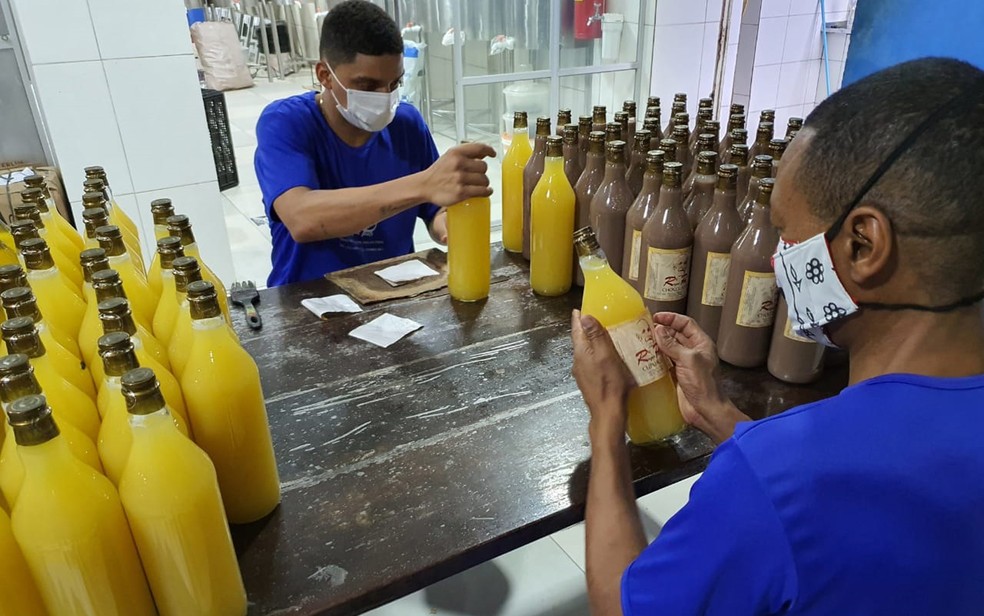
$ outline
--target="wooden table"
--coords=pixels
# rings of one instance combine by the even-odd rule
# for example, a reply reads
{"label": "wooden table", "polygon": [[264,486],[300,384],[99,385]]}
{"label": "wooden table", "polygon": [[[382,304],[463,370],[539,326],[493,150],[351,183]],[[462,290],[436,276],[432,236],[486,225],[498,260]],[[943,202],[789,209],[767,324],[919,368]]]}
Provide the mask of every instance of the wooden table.
{"label": "wooden table", "polygon": [[[361,313],[319,322],[299,301],[338,292],[324,280],[261,291],[262,331],[250,332],[239,313],[236,324],[246,349],[256,358],[262,378],[283,487],[283,504],[266,520],[233,530],[253,614],[350,614],[373,608],[583,520],[589,456],[586,412],[571,374],[570,310],[579,305],[579,293],[552,299],[535,297],[527,284],[525,262],[499,251],[493,258],[493,275],[502,277],[485,303],[461,304],[441,293],[374,306]],[[726,388],[739,407],[759,418],[834,394],[844,384],[844,371],[834,371],[817,384],[803,387],[784,385],[764,372],[724,368]],[[698,432],[688,432],[675,448],[632,448],[636,492],[641,496],[699,472],[706,466],[713,444]],[[386,311],[422,323],[425,327],[385,350],[347,336],[348,331]]]}

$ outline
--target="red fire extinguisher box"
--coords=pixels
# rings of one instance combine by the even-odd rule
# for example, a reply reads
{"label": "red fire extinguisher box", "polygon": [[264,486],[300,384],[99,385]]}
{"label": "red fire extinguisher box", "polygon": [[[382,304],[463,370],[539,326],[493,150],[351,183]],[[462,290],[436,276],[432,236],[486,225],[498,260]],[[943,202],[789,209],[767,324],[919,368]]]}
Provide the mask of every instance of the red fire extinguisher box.
{"label": "red fire extinguisher box", "polygon": [[602,32],[601,23],[602,19],[602,15],[605,11],[606,0],[574,0],[574,36],[576,40],[583,40],[600,39]]}

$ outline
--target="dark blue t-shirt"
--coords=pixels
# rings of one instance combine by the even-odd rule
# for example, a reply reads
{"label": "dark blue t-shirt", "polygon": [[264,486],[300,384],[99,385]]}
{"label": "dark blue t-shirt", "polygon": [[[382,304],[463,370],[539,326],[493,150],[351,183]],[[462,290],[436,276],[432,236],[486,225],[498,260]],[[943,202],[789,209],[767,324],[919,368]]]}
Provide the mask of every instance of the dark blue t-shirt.
{"label": "dark blue t-shirt", "polygon": [[324,118],[317,104],[314,91],[273,102],[261,114],[256,126],[257,142],[254,164],[270,226],[273,244],[272,259],[273,269],[268,279],[268,286],[315,279],[334,271],[407,254],[414,252],[413,233],[417,216],[429,223],[438,211],[436,205],[424,204],[397,214],[353,236],[300,244],[295,242],[273,208],[274,201],[290,188],[305,187],[315,190],[350,188],[379,184],[425,170],[438,158],[438,152],[423,119],[414,107],[403,102],[399,105],[392,123],[382,131],[373,134],[367,143],[357,148],[351,147],[336,136]]}
{"label": "dark blue t-shirt", "polygon": [[848,388],[836,397],[760,421],[739,425],[733,437],[719,447],[702,478],[693,486],[688,504],[666,524],[659,536],[626,571],[621,582],[624,615],[710,615],[737,616],[777,614],[867,616],[984,615],[984,376],[950,379],[888,374]]}

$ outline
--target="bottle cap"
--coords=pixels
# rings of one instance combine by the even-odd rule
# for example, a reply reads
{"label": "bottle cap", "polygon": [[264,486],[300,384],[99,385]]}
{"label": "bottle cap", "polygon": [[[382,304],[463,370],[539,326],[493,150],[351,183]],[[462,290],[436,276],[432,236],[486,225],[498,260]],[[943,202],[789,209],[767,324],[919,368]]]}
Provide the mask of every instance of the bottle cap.
{"label": "bottle cap", "polygon": [[151,209],[154,225],[163,226],[167,226],[167,218],[174,215],[174,208],[171,200],[167,198],[163,198],[159,199],[156,199],[151,202]]}
{"label": "bottle cap", "polygon": [[524,111],[519,111],[515,112],[514,111],[513,129],[524,129],[528,128],[528,122],[527,113]]}
{"label": "bottle cap", "polygon": [[21,253],[24,259],[24,263],[29,270],[45,270],[54,267],[54,265],[49,248],[44,239],[39,238],[25,239],[21,245]]}
{"label": "bottle cap", "polygon": [[554,135],[547,137],[546,157],[563,157],[563,148],[564,138]]}
{"label": "bottle cap", "polygon": [[592,228],[590,227],[585,227],[576,231],[573,236],[576,251],[579,257],[588,256],[601,251],[600,245]]}
{"label": "bottle cap", "polygon": [[42,444],[58,436],[59,432],[44,395],[32,395],[17,399],[11,403],[7,410],[9,423],[12,428],[17,444],[21,446],[30,446]]}
{"label": "bottle cap", "polygon": [[569,145],[574,145],[579,143],[579,125],[567,124],[563,126],[563,143]]}
{"label": "bottle cap", "polygon": [[545,137],[551,134],[551,120],[549,117],[541,116],[536,119],[536,129],[535,134],[539,137]]}

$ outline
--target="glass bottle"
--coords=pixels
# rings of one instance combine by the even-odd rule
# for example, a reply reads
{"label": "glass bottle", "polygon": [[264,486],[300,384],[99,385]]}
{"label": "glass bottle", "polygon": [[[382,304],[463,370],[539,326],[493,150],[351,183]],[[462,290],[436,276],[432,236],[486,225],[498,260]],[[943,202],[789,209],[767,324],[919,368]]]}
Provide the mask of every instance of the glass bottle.
{"label": "glass bottle", "polygon": [[640,268],[640,259],[642,252],[642,233],[644,226],[655,210],[659,200],[661,179],[664,162],[664,152],[660,150],[651,150],[646,155],[646,165],[642,187],[626,216],[626,232],[624,242],[623,266],[622,277],[638,289],[638,284]]}
{"label": "glass bottle", "polygon": [[779,166],[783,155],[789,143],[789,139],[774,139],[770,141],[769,152],[773,159],[772,164],[772,177],[778,177]]}
{"label": "glass bottle", "polygon": [[[590,224],[590,215],[592,199],[604,179],[605,173],[605,154],[604,133],[600,131],[592,131],[589,135],[589,147],[584,170],[574,186],[576,198],[575,210],[576,218],[576,225],[578,229],[586,227]],[[575,284],[582,287],[584,283],[583,273],[578,269],[575,273]]]}
{"label": "glass bottle", "polygon": [[[26,203],[15,206],[11,230],[16,246],[19,239],[22,240],[28,237],[44,239],[50,250],[56,266],[64,279],[75,290],[80,293],[82,282],[81,270],[77,260],[73,255],[74,247],[68,240],[61,236],[49,234],[44,228],[40,216],[40,212],[36,205]],[[30,222],[33,227],[33,232],[27,232],[27,226],[24,221]]]}
{"label": "glass bottle", "polygon": [[70,422],[90,439],[95,440],[99,427],[99,417],[93,400],[61,374],[56,366],[46,354],[46,350],[37,333],[32,320],[27,317],[11,318],[0,324],[0,329],[8,354],[23,354],[29,357],[37,379],[43,390],[65,420]]}
{"label": "glass bottle", "polygon": [[749,154],[754,161],[754,156],[763,155],[769,155],[769,143],[773,137],[773,126],[772,122],[763,121],[759,124],[756,135],[755,141],[751,147]]}
{"label": "glass bottle", "polygon": [[647,108],[654,106],[659,107],[661,104],[661,100],[659,96],[650,95],[652,96],[647,97]]}
{"label": "glass bottle", "polygon": [[[104,333],[104,327],[99,314],[99,304],[113,298],[129,299],[124,289],[118,272],[111,269],[99,270],[93,274],[93,285],[96,298],[93,304],[95,311],[95,319],[92,323],[93,329],[80,336],[80,347],[90,361],[93,376],[98,386],[102,381],[101,363],[98,353],[97,339]],[[162,364],[166,365],[171,361],[164,346],[153,336],[150,329],[131,313],[140,337],[144,344],[144,348]],[[91,349],[92,354],[89,356],[87,349]]]}
{"label": "glass bottle", "polygon": [[685,124],[678,124],[674,126],[672,137],[677,143],[676,152],[675,156],[677,161],[683,165],[682,170],[684,174],[684,179],[689,175],[692,170],[692,160],[690,157],[687,142],[689,138],[689,130]]}
{"label": "glass bottle", "polygon": [[167,219],[175,214],[174,208],[171,200],[167,198],[154,199],[151,203],[151,210],[154,226],[155,241],[159,240],[164,237],[169,237],[169,232]]}
{"label": "glass bottle", "polygon": [[659,125],[661,121],[656,117],[652,117],[650,118],[645,118],[643,122],[643,128],[650,132],[651,139],[650,141],[649,150],[659,149],[659,143],[662,138],[662,133]]}
{"label": "glass bottle", "polygon": [[[109,218],[106,210],[96,207],[83,209],[83,219],[85,231],[85,244],[87,248],[99,248],[99,243],[96,234],[96,229],[100,227],[109,225]],[[103,198],[95,193],[87,193],[87,196],[98,197]]]}
{"label": "glass bottle", "polygon": [[631,145],[633,143],[631,134],[635,131],[630,131],[629,119],[629,115],[623,111],[614,113],[614,119],[615,123],[619,124],[621,129],[620,135],[620,139]]}
{"label": "glass bottle", "polygon": [[732,145],[730,159],[732,164],[736,165],[738,169],[737,182],[737,199],[739,204],[743,202],[747,193],[751,174],[751,169],[748,163],[748,148],[747,144],[741,143],[736,143]]}
{"label": "glass bottle", "polygon": [[0,291],[4,291],[12,288],[28,286],[27,277],[22,266],[15,264],[8,264],[0,266]]}
{"label": "glass bottle", "polygon": [[532,153],[528,132],[527,112],[515,112],[512,139],[509,147],[503,158],[502,167],[502,241],[504,249],[510,252],[523,252],[523,171]]}
{"label": "glass bottle", "polygon": [[621,272],[623,267],[622,258],[624,253],[625,221],[626,215],[634,200],[632,193],[625,180],[625,142],[618,140],[606,144],[606,162],[604,179],[592,199],[590,209],[590,225],[594,231],[599,242],[606,255],[610,255],[609,262],[614,271]]}
{"label": "glass bottle", "polygon": [[775,109],[765,109],[760,112],[760,123],[765,122],[769,122],[774,124],[776,113]]}
{"label": "glass bottle", "polygon": [[205,450],[214,463],[228,519],[232,523],[246,523],[255,521],[269,514],[280,501],[280,484],[258,370],[251,356],[225,331],[228,327],[221,317],[214,288],[208,281],[196,281],[188,285],[187,291],[195,334],[181,382],[197,443]]}
{"label": "glass bottle", "polygon": [[181,239],[185,255],[197,258],[203,279],[212,283],[216,290],[220,307],[227,323],[231,325],[231,318],[228,306],[228,294],[226,289],[219,279],[203,260],[189,218],[184,215],[176,215],[168,218],[168,227],[170,235],[175,236]]}
{"label": "glass bottle", "polygon": [[157,249],[161,271],[162,288],[161,299],[156,309],[152,329],[154,335],[166,348],[169,344],[179,309],[178,297],[173,269],[173,260],[186,256],[185,255],[179,238],[165,237],[157,241]]}
{"label": "glass bottle", "polygon": [[[739,128],[731,130],[729,135],[731,147],[737,144],[747,145],[747,131],[743,128]],[[722,164],[729,163],[734,163],[731,159],[730,147],[721,162]]]}
{"label": "glass bottle", "polygon": [[[79,332],[76,337],[82,360],[89,364],[90,369],[93,357],[99,363],[96,351],[96,340],[101,333],[101,328],[98,318],[98,302],[93,285],[92,278],[95,273],[109,269],[109,262],[104,250],[100,248],[93,248],[84,250],[80,255],[84,276],[83,292],[86,300],[85,311]],[[99,379],[94,378],[98,387]]]}
{"label": "glass bottle", "polygon": [[564,126],[563,137],[564,171],[572,187],[576,184],[583,170],[580,155],[580,148],[578,127],[571,124]]}
{"label": "glass bottle", "polygon": [[557,136],[563,137],[564,127],[572,123],[572,113],[571,109],[563,108],[558,111],[556,131]]}
{"label": "glass bottle", "polygon": [[4,509],[0,507],[0,610],[8,614],[20,616],[43,616],[47,614],[39,592],[21,550],[14,537],[9,517]]}
{"label": "glass bottle", "polygon": [[[97,178],[90,180],[86,180],[87,189],[94,188],[83,196],[83,208],[98,208],[104,210],[108,221],[106,225],[120,226],[114,219],[111,212],[112,208],[110,203],[111,199],[107,196],[107,192],[102,181]],[[144,266],[139,237],[130,228],[120,227],[126,249],[138,270],[145,276]],[[98,238],[92,247],[98,246]],[[93,181],[95,185],[90,186]]]}
{"label": "glass bottle", "polygon": [[712,339],[716,339],[720,325],[722,308],[726,294],[732,247],[745,226],[736,208],[737,165],[727,164],[721,166],[717,173],[717,183],[712,206],[695,230],[693,260],[688,295],[688,307],[687,312]]}
{"label": "glass bottle", "polygon": [[168,354],[175,376],[181,381],[184,368],[187,362],[193,340],[193,331],[191,323],[190,305],[187,296],[187,288],[190,283],[202,280],[201,273],[197,261],[194,257],[183,257],[174,259],[172,266],[175,282],[177,303],[179,307],[173,324],[171,338],[167,347]]}
{"label": "glass bottle", "polygon": [[143,258],[140,252],[140,236],[138,228],[134,222],[123,210],[116,201],[111,190],[105,170],[101,167],[86,167],[85,172],[87,178],[98,178],[102,180],[106,196],[110,204],[109,215],[111,224],[125,229],[127,234],[132,238],[135,250],[134,260],[139,262],[143,267]]}
{"label": "glass bottle", "polygon": [[775,320],[767,363],[768,370],[774,377],[782,381],[795,384],[809,384],[819,379],[824,370],[825,347],[808,338],[796,334],[792,329],[788,317],[786,300],[780,290]]}
{"label": "glass bottle", "polygon": [[536,136],[532,154],[524,168],[523,179],[523,248],[522,253],[524,258],[529,260],[531,256],[531,195],[536,185],[543,173],[547,139],[551,134],[550,119],[546,117],[538,117],[536,125]]}
{"label": "glass bottle", "polygon": [[30,239],[23,242],[21,250],[27,270],[29,285],[34,292],[40,308],[53,325],[71,335],[77,335],[79,331],[86,306],[77,291],[60,273],[53,260],[45,239]]}
{"label": "glass bottle", "polygon": [[100,245],[106,252],[111,268],[117,271],[123,284],[127,297],[131,302],[142,323],[152,323],[156,305],[156,301],[144,276],[140,274],[130,255],[125,249],[121,228],[112,225],[97,228],[96,232]]}
{"label": "glass bottle", "polygon": [[157,606],[162,614],[246,614],[247,599],[224,509],[214,466],[206,454],[176,428],[152,369],[138,368],[123,375],[121,381],[132,437],[132,447],[119,484],[119,494]]}
{"label": "glass bottle", "polygon": [[156,611],[118,494],[110,481],[72,455],[43,395],[23,397],[11,404],[8,414],[25,472],[23,487],[11,517],[13,533],[25,556],[48,612],[52,614],[76,614],[83,605],[90,614],[125,614],[129,616],[154,615]]}
{"label": "glass bottle", "polygon": [[695,128],[692,132],[688,144],[691,156],[695,157],[700,150],[697,150],[697,140],[699,136],[708,132],[705,129],[706,122],[711,121],[713,117],[713,110],[708,108],[699,108],[695,123]]}
{"label": "glass bottle", "polygon": [[564,172],[563,143],[561,138],[555,136],[548,139],[544,173],[535,187],[531,201],[531,234],[532,238],[530,276],[531,287],[537,294],[545,296],[558,296],[567,293],[572,285],[573,267],[573,247],[570,239],[574,231],[575,215],[575,193]]}
{"label": "glass bottle", "polygon": [[722,165],[731,161],[727,160],[732,143],[733,136],[732,135],[733,131],[740,129],[744,129],[745,119],[744,114],[736,115],[732,114],[729,118],[726,131],[725,136],[721,141],[718,152]]}
{"label": "glass bottle", "polygon": [[689,219],[683,207],[681,186],[682,164],[675,162],[665,162],[663,168],[663,175],[659,201],[655,210],[643,229],[642,244],[642,258],[638,283],[642,288],[646,307],[653,313],[665,311],[684,313],[686,309],[690,267],[693,244],[693,234]]}
{"label": "glass bottle", "polygon": [[695,179],[692,192],[685,200],[684,207],[690,221],[692,229],[696,228],[713,203],[715,187],[719,181],[715,172],[717,153],[713,150],[707,150],[698,153]]}
{"label": "glass bottle", "polygon": [[579,116],[578,123],[578,138],[579,160],[579,165],[582,171],[586,164],[586,158],[588,150],[588,140],[589,134],[592,130],[592,118],[589,116]]}
{"label": "glass bottle", "polygon": [[611,122],[606,125],[605,134],[605,141],[606,145],[614,141],[622,140],[622,128],[620,123],[616,122]]}
{"label": "glass bottle", "polygon": [[38,307],[32,290],[28,287],[17,287],[0,292],[0,298],[7,318],[28,317],[32,319],[44,345],[53,356],[60,357],[59,362],[63,362],[81,371],[87,379],[91,380],[75,339],[47,323]]}
{"label": "glass bottle", "polygon": [[586,281],[583,295],[581,311],[585,315],[594,317],[610,334],[620,355],[633,376],[637,386],[632,389],[627,400],[628,413],[627,434],[632,442],[640,445],[663,440],[683,430],[686,426],[680,414],[675,384],[666,363],[656,344],[651,314],[637,291],[610,267],[604,251],[589,227],[576,232],[575,243]]}
{"label": "glass bottle", "polygon": [[635,100],[625,100],[623,103],[623,107],[622,111],[626,114],[627,120],[627,131],[625,134],[627,143],[634,143],[634,136],[637,129],[637,106]]}
{"label": "glass bottle", "polygon": [[676,123],[676,116],[681,113],[686,113],[686,101],[675,100],[672,104],[670,112],[668,116],[668,121],[662,132],[663,132],[664,137],[668,137],[672,136],[673,129]]}
{"label": "glass bottle", "polygon": [[[716,153],[717,149],[713,134],[705,133],[698,137],[698,148],[694,154],[695,157],[701,152],[711,151]],[[699,174],[699,169],[700,165],[698,163],[694,168],[690,174],[685,180],[682,188],[684,196],[685,205],[690,198],[694,189],[694,184]],[[715,167],[712,173],[716,172],[717,164],[717,159],[715,155]]]}
{"label": "glass bottle", "polygon": [[61,215],[52,211],[56,206],[43,177],[37,174],[24,177],[24,183],[28,188],[21,193],[22,202],[33,203],[38,207],[44,227],[48,232],[61,236],[72,246],[71,254],[81,251],[84,247],[84,241],[75,228]]}
{"label": "glass bottle", "polygon": [[717,341],[719,356],[722,360],[738,367],[751,368],[763,365],[767,360],[777,304],[777,289],[772,259],[780,237],[770,221],[770,202],[775,180],[771,178],[763,178],[760,183],[748,223],[731,250],[731,262],[727,287],[728,291],[722,311],[721,322]]}
{"label": "glass bottle", "polygon": [[591,130],[604,132],[606,130],[607,120],[607,110],[605,106],[596,106],[593,107],[592,116],[592,125]]}
{"label": "glass bottle", "polygon": [[[488,298],[490,283],[490,199],[486,197],[475,197],[457,204],[447,209],[448,244],[447,248],[448,278],[448,288],[450,296],[459,301],[472,302]],[[167,272],[171,277],[170,285],[173,289],[173,273]],[[168,302],[175,300],[173,292]]]}
{"label": "glass bottle", "polygon": [[660,141],[658,149],[664,151],[664,162],[681,162],[676,158],[677,148],[677,141],[671,138],[667,138]]}
{"label": "glass bottle", "polygon": [[738,210],[744,221],[748,221],[753,203],[757,197],[760,180],[771,177],[772,163],[772,157],[767,155],[755,156],[751,166],[751,173],[747,190],[744,199],[740,204]]}
{"label": "glass bottle", "polygon": [[802,117],[790,117],[788,120],[786,133],[785,135],[786,139],[791,139],[792,135],[802,129],[804,121]]}
{"label": "glass bottle", "polygon": [[651,144],[651,134],[646,128],[635,132],[635,138],[631,155],[631,161],[626,174],[626,180],[634,197],[637,197],[642,188],[643,178],[646,168],[646,156]]}

